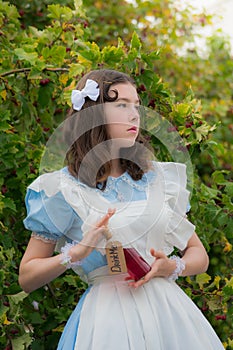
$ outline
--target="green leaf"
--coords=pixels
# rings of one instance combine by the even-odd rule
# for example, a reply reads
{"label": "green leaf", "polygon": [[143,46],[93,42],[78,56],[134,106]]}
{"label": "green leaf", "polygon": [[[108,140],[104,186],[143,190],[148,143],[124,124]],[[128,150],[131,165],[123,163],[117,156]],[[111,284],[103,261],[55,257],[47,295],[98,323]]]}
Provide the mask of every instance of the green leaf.
{"label": "green leaf", "polygon": [[42,69],[38,69],[38,68],[39,67],[36,66],[32,67],[32,68],[28,76],[29,79],[42,79]]}
{"label": "green leaf", "polygon": [[218,190],[215,189],[207,186],[203,184],[201,184],[201,192],[202,196],[206,198],[206,199],[217,198],[218,194]]}
{"label": "green leaf", "polygon": [[22,291],[18,293],[13,295],[8,295],[8,297],[9,301],[13,302],[16,305],[23,300],[29,295],[23,291]]}
{"label": "green leaf", "polygon": [[48,10],[49,12],[48,17],[53,19],[62,20],[68,21],[72,19],[73,14],[71,9],[67,7],[63,7],[58,4],[51,4],[53,5],[48,5]]}
{"label": "green leaf", "polygon": [[10,308],[1,304],[0,307],[0,319],[3,319],[4,318],[6,314],[9,309]]}
{"label": "green leaf", "polygon": [[217,170],[213,172],[212,177],[213,181],[216,183],[220,184],[224,184],[226,183],[225,181],[225,177],[223,176],[229,174],[229,171],[223,170]]}
{"label": "green leaf", "polygon": [[132,37],[130,45],[130,50],[135,49],[138,51],[140,51],[141,47],[141,42],[136,32],[134,32],[132,36]]}
{"label": "green leaf", "polygon": [[183,118],[187,116],[191,112],[191,108],[189,104],[181,103],[179,104],[177,104],[175,108],[175,111],[178,116]]}
{"label": "green leaf", "polygon": [[64,46],[53,46],[51,50],[51,51],[50,55],[53,63],[59,66],[60,65],[62,66],[64,62],[64,59],[66,54],[66,50]]}
{"label": "green leaf", "polygon": [[121,48],[117,48],[112,46],[111,47],[107,46],[108,47],[103,48],[102,53],[102,60],[103,62],[112,64],[114,63],[118,63],[124,55],[124,53],[122,49]]}
{"label": "green leaf", "polygon": [[211,311],[214,312],[220,309],[221,309],[221,304],[218,299],[211,299],[213,300],[208,300],[207,303],[208,306]]}
{"label": "green leaf", "polygon": [[11,198],[5,198],[3,199],[4,207],[4,208],[8,208],[12,210],[14,212],[16,212],[17,208],[16,210],[16,206],[14,202]]}
{"label": "green leaf", "polygon": [[17,338],[12,338],[11,340],[12,346],[12,350],[23,350],[28,349],[31,343],[32,343],[32,339],[30,335],[31,334],[26,333],[25,334]]}
{"label": "green leaf", "polygon": [[69,77],[73,77],[71,78],[78,76],[80,76],[84,70],[85,68],[84,66],[78,63],[72,63],[69,68]]}
{"label": "green leaf", "polygon": [[211,279],[211,275],[210,277],[207,273],[205,273],[197,275],[195,279],[196,279],[196,281],[198,284],[201,290],[202,288],[203,290],[204,285],[208,283]]}
{"label": "green leaf", "polygon": [[233,277],[231,277],[230,280],[229,279],[226,283],[226,286],[231,288],[233,291]]}
{"label": "green leaf", "polygon": [[20,60],[25,60],[29,62],[30,62],[33,66],[38,58],[38,54],[35,52],[27,52],[22,48],[16,48],[14,51],[17,56],[19,59]]}
{"label": "green leaf", "polygon": [[5,121],[1,121],[0,119],[0,131],[5,131],[10,129],[11,128],[10,124],[9,124]]}
{"label": "green leaf", "polygon": [[67,275],[64,277],[64,281],[68,283],[68,285],[72,286],[77,287],[77,277],[72,275]]}
{"label": "green leaf", "polygon": [[154,61],[159,59],[160,57],[159,51],[153,51],[150,53],[143,53],[141,54],[142,60],[146,62],[150,67],[154,67],[155,64]]}
{"label": "green leaf", "polygon": [[83,3],[83,1],[81,0],[74,0],[74,6],[76,11],[82,9]]}
{"label": "green leaf", "polygon": [[17,20],[18,23],[19,21],[18,22],[19,15],[16,7],[6,2],[1,1],[0,4],[0,13],[2,12],[3,14],[3,11],[8,15],[11,20]]}
{"label": "green leaf", "polygon": [[226,186],[225,189],[226,193],[229,197],[233,197],[233,183],[232,182],[228,182],[227,184],[226,182]]}
{"label": "green leaf", "polygon": [[41,107],[45,107],[50,105],[52,96],[53,88],[53,87],[51,83],[48,83],[48,84],[39,88],[38,97],[38,101]]}
{"label": "green leaf", "polygon": [[[80,56],[81,56],[86,59],[94,63],[94,62],[98,62],[99,64],[100,58],[100,50],[99,46],[95,43],[86,43],[85,46],[85,48],[79,51]],[[81,58],[81,62],[82,64],[82,60]]]}

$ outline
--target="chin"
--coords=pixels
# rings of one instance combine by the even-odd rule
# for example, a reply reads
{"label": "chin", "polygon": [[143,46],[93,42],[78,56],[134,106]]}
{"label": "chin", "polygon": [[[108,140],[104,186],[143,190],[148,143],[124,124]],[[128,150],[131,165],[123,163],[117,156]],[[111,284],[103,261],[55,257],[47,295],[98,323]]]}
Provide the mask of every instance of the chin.
{"label": "chin", "polygon": [[123,139],[125,140],[121,140],[120,145],[121,148],[128,148],[134,146],[135,142],[135,139]]}

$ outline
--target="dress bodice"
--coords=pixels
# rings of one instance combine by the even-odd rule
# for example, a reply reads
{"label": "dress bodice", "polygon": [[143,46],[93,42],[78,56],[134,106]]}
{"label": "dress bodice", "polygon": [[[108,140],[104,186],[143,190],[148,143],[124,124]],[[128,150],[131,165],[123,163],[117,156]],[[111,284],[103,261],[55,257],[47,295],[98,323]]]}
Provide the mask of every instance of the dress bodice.
{"label": "dress bodice", "polygon": [[[150,248],[163,251],[167,255],[171,253],[175,247],[181,250],[185,248],[188,240],[194,231],[194,227],[186,218],[186,213],[189,193],[186,189],[186,172],[184,164],[154,162],[152,170],[145,174],[140,181],[134,181],[127,172],[117,178],[109,177],[104,191],[89,187],[70,175],[67,168],[55,172],[42,175],[35,180],[29,187],[26,199],[28,216],[25,220],[25,226],[38,234],[57,241],[58,252],[65,241],[74,241],[79,242],[85,234],[107,211],[110,206],[116,208],[116,212],[109,222],[109,227],[114,239],[121,241],[124,247],[134,246],[148,262],[152,263],[153,259],[150,254]],[[78,267],[77,272],[82,276],[97,268],[106,265],[105,248],[106,241],[102,239],[96,248],[83,262],[82,267]]]}

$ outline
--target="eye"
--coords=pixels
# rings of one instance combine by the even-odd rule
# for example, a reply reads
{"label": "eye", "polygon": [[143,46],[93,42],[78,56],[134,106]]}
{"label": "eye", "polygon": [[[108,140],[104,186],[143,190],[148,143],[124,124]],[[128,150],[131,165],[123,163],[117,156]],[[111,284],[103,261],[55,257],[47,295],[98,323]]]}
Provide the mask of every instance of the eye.
{"label": "eye", "polygon": [[117,107],[122,108],[126,108],[127,106],[127,104],[125,103],[119,103],[118,102]]}

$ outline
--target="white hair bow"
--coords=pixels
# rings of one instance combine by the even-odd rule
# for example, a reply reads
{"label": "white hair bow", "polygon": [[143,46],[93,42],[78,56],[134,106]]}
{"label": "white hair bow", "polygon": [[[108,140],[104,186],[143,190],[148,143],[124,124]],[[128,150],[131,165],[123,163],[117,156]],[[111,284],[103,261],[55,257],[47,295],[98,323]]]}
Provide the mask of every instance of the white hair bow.
{"label": "white hair bow", "polygon": [[89,97],[91,100],[96,101],[99,96],[99,92],[98,83],[95,81],[91,79],[87,79],[85,86],[82,90],[73,90],[72,93],[71,97],[71,101],[73,105],[73,109],[79,111],[80,111],[82,107],[85,102],[85,97]]}

